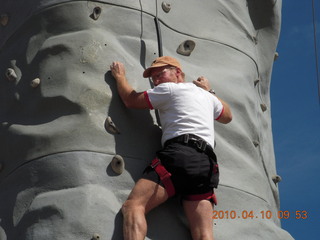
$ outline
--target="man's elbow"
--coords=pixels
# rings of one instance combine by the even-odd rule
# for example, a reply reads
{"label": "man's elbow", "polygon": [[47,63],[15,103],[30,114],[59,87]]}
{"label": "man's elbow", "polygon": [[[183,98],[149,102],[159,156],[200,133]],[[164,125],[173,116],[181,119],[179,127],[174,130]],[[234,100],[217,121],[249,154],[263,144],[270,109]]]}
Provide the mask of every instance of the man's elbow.
{"label": "man's elbow", "polygon": [[220,117],[217,121],[221,123],[226,124],[230,123],[232,120],[232,116],[231,111],[230,113],[224,114]]}
{"label": "man's elbow", "polygon": [[135,109],[148,109],[149,107],[146,101],[137,99],[128,99],[124,101],[123,102],[126,108]]}
{"label": "man's elbow", "polygon": [[232,120],[232,114],[231,113],[227,115],[229,116],[226,117],[226,123],[225,121],[226,124],[231,122]]}

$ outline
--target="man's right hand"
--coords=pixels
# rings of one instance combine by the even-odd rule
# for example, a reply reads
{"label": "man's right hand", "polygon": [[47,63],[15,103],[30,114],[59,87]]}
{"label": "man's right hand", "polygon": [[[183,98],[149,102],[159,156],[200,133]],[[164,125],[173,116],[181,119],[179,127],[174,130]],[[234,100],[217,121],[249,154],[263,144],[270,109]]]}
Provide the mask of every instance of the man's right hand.
{"label": "man's right hand", "polygon": [[115,61],[110,65],[110,69],[113,77],[115,78],[117,85],[117,89],[120,96],[122,100],[126,107],[131,108],[149,109],[149,105],[144,95],[144,92],[136,92],[128,82],[126,78],[126,74],[124,64],[120,62]]}
{"label": "man's right hand", "polygon": [[121,78],[125,77],[126,71],[125,73],[125,68],[123,64],[123,63],[115,61],[116,62],[114,62],[110,65],[110,69],[113,77],[117,80]]}

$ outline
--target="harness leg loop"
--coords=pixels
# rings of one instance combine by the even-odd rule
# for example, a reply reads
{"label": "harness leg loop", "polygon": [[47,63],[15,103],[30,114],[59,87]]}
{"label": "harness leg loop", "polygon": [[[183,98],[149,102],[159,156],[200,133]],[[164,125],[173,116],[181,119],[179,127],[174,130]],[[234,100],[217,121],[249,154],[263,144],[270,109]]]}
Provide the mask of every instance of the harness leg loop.
{"label": "harness leg loop", "polygon": [[150,166],[153,168],[158,175],[166,190],[169,197],[169,198],[175,195],[175,189],[171,179],[171,173],[169,173],[158,158],[155,158],[152,162]]}

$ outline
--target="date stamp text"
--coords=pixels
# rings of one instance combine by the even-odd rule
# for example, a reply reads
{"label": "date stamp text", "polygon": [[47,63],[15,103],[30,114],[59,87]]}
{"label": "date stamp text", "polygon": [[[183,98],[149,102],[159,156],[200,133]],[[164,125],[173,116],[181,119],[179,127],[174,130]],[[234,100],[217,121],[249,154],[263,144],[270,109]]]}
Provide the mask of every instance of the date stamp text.
{"label": "date stamp text", "polygon": [[308,212],[304,210],[290,211],[279,211],[275,213],[273,213],[269,210],[265,211],[266,210],[256,212],[252,210],[246,210],[240,211],[230,210],[232,211],[226,210],[214,210],[213,213],[212,219],[270,219],[274,217],[278,218],[279,219],[307,219],[308,217]]}

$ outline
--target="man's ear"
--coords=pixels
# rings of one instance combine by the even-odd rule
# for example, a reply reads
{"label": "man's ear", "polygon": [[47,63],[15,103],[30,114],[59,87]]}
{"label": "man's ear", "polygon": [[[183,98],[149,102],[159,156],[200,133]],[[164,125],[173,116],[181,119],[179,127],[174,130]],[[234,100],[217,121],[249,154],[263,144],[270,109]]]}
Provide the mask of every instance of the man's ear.
{"label": "man's ear", "polygon": [[156,86],[159,84],[159,80],[157,79],[153,81],[155,87]]}
{"label": "man's ear", "polygon": [[182,72],[180,68],[175,68],[176,72],[176,76],[177,78],[182,77],[180,76]]}
{"label": "man's ear", "polygon": [[179,82],[184,82],[184,76],[185,78],[184,74],[180,68],[176,68],[176,76],[178,80],[179,78]]}

